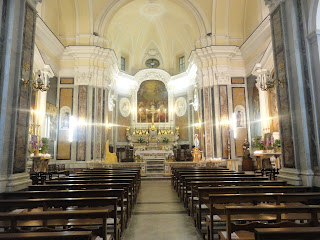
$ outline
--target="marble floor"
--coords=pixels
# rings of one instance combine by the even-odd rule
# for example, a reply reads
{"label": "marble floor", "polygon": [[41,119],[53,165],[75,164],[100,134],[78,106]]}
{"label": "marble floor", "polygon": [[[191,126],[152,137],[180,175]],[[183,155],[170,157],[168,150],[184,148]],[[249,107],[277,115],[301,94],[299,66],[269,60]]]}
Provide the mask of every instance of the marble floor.
{"label": "marble floor", "polygon": [[124,240],[168,240],[166,239],[175,240],[200,240],[202,239],[194,226],[192,221],[184,209],[183,204],[179,200],[169,181],[163,180],[161,181],[142,181],[142,186],[138,196],[137,202],[128,226],[124,234]]}

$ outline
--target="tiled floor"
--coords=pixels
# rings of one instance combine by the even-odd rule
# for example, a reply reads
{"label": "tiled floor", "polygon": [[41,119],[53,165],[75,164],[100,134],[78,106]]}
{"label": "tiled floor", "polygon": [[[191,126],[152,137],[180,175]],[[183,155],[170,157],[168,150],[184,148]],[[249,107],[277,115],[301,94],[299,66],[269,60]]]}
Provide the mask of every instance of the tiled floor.
{"label": "tiled floor", "polygon": [[133,214],[130,220],[127,230],[125,231],[124,240],[201,240],[201,238],[193,224],[190,218],[185,211],[171,185],[170,181],[165,181],[142,181],[142,185]]}

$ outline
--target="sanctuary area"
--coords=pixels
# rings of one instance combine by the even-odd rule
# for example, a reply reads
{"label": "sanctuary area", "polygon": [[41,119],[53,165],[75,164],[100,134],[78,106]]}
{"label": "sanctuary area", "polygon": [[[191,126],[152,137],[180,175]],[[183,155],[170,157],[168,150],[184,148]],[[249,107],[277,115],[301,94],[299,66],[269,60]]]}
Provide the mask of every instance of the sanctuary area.
{"label": "sanctuary area", "polygon": [[319,213],[320,209],[320,36],[320,0],[0,0],[0,239],[187,239],[320,239]]}

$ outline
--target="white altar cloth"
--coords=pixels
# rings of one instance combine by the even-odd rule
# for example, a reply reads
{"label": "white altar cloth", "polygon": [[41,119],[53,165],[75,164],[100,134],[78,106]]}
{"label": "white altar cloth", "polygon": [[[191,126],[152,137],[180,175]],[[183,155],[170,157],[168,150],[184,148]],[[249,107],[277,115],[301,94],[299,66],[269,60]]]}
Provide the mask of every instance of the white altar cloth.
{"label": "white altar cloth", "polygon": [[163,160],[167,158],[169,155],[173,155],[173,151],[171,150],[136,150],[135,153],[135,155],[140,155],[141,158],[146,160],[150,159],[149,160],[155,159],[156,160],[163,159]]}

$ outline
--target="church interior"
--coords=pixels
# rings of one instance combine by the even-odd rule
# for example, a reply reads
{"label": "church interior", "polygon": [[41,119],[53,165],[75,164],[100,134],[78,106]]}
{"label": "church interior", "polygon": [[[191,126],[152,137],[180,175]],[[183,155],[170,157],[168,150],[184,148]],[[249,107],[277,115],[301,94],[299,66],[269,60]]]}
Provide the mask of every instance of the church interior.
{"label": "church interior", "polygon": [[0,0],[0,105],[0,239],[102,239],[106,240],[173,239],[207,240],[222,239],[320,239],[320,0]]}

